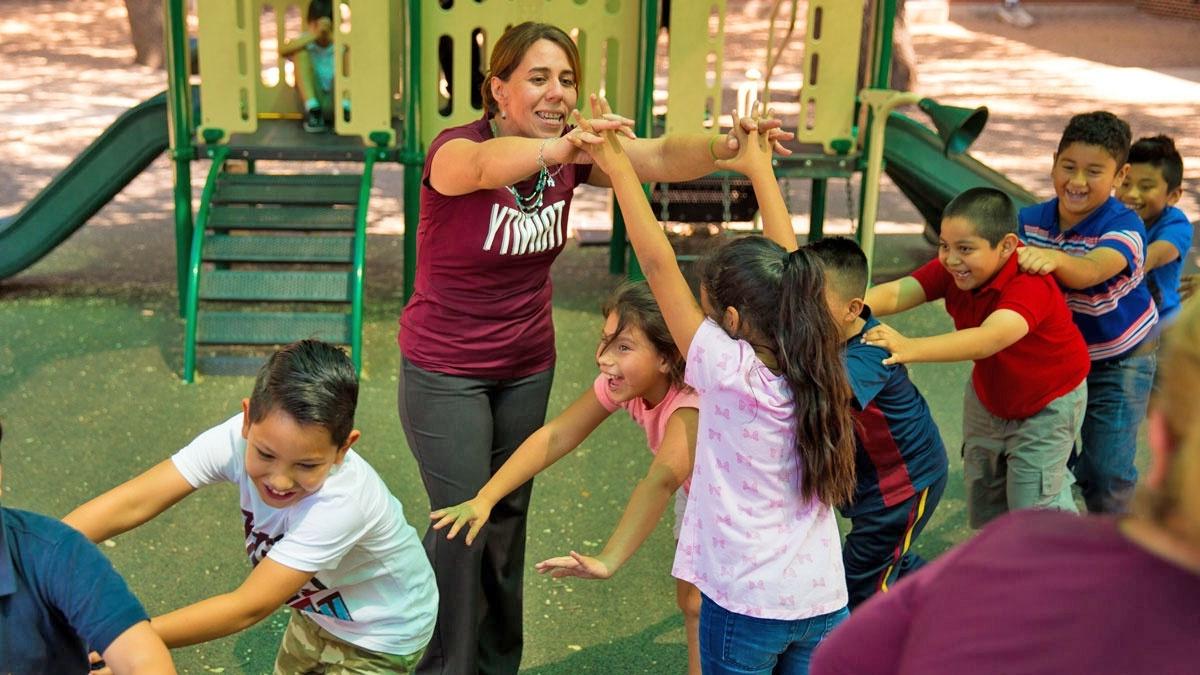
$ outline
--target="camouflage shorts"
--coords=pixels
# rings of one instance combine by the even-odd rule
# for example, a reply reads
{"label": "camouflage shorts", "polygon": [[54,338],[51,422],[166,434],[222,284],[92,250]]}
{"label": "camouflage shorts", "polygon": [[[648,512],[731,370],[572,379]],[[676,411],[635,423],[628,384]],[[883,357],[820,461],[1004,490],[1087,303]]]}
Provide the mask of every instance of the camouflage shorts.
{"label": "camouflage shorts", "polygon": [[424,649],[409,655],[390,655],[366,650],[341,640],[304,616],[298,611],[293,610],[277,655],[274,667],[274,675],[298,675],[312,673],[321,673],[329,675],[373,675],[381,673],[411,673],[423,654]]}

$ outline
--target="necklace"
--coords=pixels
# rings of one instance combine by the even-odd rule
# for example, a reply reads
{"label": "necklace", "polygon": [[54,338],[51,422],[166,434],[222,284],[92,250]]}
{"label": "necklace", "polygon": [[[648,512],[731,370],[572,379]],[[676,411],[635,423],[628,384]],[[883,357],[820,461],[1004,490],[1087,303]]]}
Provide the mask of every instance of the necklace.
{"label": "necklace", "polygon": [[[533,190],[528,195],[521,195],[515,186],[510,185],[504,186],[514,199],[517,210],[526,215],[532,215],[541,210],[544,202],[544,191],[547,186],[554,187],[555,183],[549,172],[542,155],[542,149],[539,149],[538,163],[539,169]],[[488,121],[494,138],[500,138],[499,129],[494,117]]]}

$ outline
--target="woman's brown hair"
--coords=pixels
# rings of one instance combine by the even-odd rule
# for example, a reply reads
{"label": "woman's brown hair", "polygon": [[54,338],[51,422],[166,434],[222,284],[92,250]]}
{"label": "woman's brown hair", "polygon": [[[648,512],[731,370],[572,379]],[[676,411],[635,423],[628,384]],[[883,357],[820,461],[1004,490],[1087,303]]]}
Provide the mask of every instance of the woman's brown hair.
{"label": "woman's brown hair", "polygon": [[489,70],[482,83],[481,92],[484,109],[489,117],[499,112],[499,107],[491,89],[492,77],[506,82],[524,57],[529,48],[539,40],[547,40],[562,48],[575,75],[575,89],[579,90],[582,77],[579,51],[575,43],[566,32],[554,25],[534,22],[523,22],[506,30],[492,49],[489,65]]}

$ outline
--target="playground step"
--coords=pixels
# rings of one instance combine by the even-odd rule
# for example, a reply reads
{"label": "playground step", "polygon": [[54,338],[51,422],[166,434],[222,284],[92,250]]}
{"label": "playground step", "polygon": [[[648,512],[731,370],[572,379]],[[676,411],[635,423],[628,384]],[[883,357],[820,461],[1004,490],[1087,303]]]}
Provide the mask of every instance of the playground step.
{"label": "playground step", "polygon": [[339,344],[349,344],[351,340],[351,318],[348,314],[329,312],[294,313],[290,312],[223,312],[202,312],[198,326],[197,342],[205,344],[286,344],[300,339],[313,338]]}
{"label": "playground step", "polygon": [[340,204],[353,205],[358,202],[361,175],[307,174],[227,174],[218,179],[212,202],[216,204],[242,203],[247,204],[300,204],[321,205]]}
{"label": "playground step", "polygon": [[207,300],[301,302],[349,302],[351,285],[349,272],[299,271],[266,271],[210,270],[202,275],[200,285],[200,299]]}
{"label": "playground step", "polygon": [[209,215],[208,227],[215,230],[242,229],[273,230],[354,230],[355,208],[320,208],[300,206],[281,206],[265,207],[243,206],[219,206],[213,205]]}
{"label": "playground step", "polygon": [[203,252],[205,261],[217,262],[346,263],[353,262],[353,236],[278,236],[217,234],[206,236]]}

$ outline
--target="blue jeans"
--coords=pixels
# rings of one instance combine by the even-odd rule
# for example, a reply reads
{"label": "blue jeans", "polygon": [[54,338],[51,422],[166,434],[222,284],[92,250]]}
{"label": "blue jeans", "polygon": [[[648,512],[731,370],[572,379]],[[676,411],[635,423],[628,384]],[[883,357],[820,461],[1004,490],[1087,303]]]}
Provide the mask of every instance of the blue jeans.
{"label": "blue jeans", "polygon": [[1156,355],[1152,352],[1108,362],[1093,362],[1087,380],[1088,400],[1081,432],[1082,448],[1073,467],[1075,478],[1080,487],[1089,513],[1123,513],[1127,511],[1137,477],[1137,471],[1134,464],[1139,426],[1145,417],[1156,368]]}
{"label": "blue jeans", "polygon": [[832,629],[850,615],[846,608],[827,614],[801,620],[778,620],[752,617],[727,611],[702,593],[699,634],[702,669],[705,675],[735,675],[758,674],[807,675],[813,651]]}

